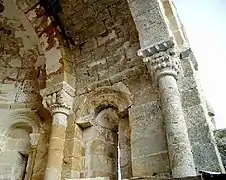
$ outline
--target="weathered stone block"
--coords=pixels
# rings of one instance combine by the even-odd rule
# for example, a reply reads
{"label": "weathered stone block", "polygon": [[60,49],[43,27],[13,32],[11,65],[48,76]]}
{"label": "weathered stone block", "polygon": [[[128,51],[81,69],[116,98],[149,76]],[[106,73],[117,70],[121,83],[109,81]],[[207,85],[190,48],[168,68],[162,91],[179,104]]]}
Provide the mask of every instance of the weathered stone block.
{"label": "weathered stone block", "polygon": [[170,171],[168,156],[168,153],[166,152],[164,153],[155,154],[138,158],[134,159],[133,157],[132,160],[133,177],[151,176],[156,175],[154,174],[169,173]]}
{"label": "weathered stone block", "polygon": [[79,178],[80,180],[79,176],[80,178],[80,172],[79,171],[71,170],[63,170],[62,173],[63,178],[68,179],[72,180],[71,179]]}
{"label": "weathered stone block", "polygon": [[220,154],[215,151],[217,151],[216,146],[214,143],[205,143],[207,144],[201,143],[197,143],[193,145],[192,146],[192,150],[195,163],[196,167],[198,170],[209,171],[218,172],[222,172],[223,168],[221,163]]}
{"label": "weathered stone block", "polygon": [[108,157],[104,155],[92,155],[93,170],[103,172],[107,172],[107,163]]}
{"label": "weathered stone block", "polygon": [[129,4],[131,11],[132,14],[134,14],[132,15],[136,17],[145,13],[146,11],[154,9],[159,6],[158,2],[154,0],[148,1],[150,0],[145,0],[141,2],[142,1],[136,0],[129,0]]}
{"label": "weathered stone block", "polygon": [[81,172],[82,170],[82,166],[83,168],[82,163],[82,158],[77,156],[70,156],[66,158],[64,158],[63,163],[64,163],[63,166],[65,171]]}
{"label": "weathered stone block", "polygon": [[197,105],[189,107],[189,108],[184,109],[184,115],[186,122],[188,128],[192,127],[196,125],[204,124],[205,126],[205,123],[208,123],[207,118],[208,115],[207,114],[205,110],[205,106],[202,104],[197,104]]}
{"label": "weathered stone block", "polygon": [[194,89],[191,89],[184,91],[181,92],[181,97],[182,105],[185,109],[186,108],[197,105],[201,103],[202,103],[201,95],[199,90],[196,88],[192,88]]}
{"label": "weathered stone block", "polygon": [[140,89],[135,93],[134,100],[134,105],[137,106],[148,103],[154,101],[156,101],[158,99],[158,95],[155,89],[151,87],[150,88]]}
{"label": "weathered stone block", "polygon": [[15,139],[12,139],[8,138],[8,140],[6,140],[4,148],[6,150],[11,150],[12,151],[16,149],[17,147],[17,141],[19,140]]}
{"label": "weathered stone block", "polygon": [[18,156],[19,155],[17,151],[4,151],[0,152],[0,162],[3,164],[14,164],[14,163],[16,160]]}
{"label": "weathered stone block", "polygon": [[167,27],[166,29],[166,24],[162,22],[156,22],[150,25],[150,24],[145,28],[147,21],[148,20],[146,20],[137,25],[138,26],[140,27],[140,31],[142,32],[142,37],[140,34],[140,41],[142,42],[141,47],[141,48],[145,48],[149,46],[153,46],[153,45],[158,43],[164,41],[169,38],[168,33],[169,33]]}
{"label": "weathered stone block", "polygon": [[183,72],[183,74],[185,77],[193,75],[195,71],[194,67],[192,63],[189,58],[183,58],[185,59],[181,59],[181,65]]}
{"label": "weathered stone block", "polygon": [[69,139],[65,142],[65,146],[64,153],[65,157],[75,156],[79,156],[78,157],[82,155],[82,150],[81,141],[75,138],[73,139]]}
{"label": "weathered stone block", "polygon": [[198,69],[198,64],[193,52],[192,52],[191,48],[187,48],[187,49],[181,52],[180,56],[182,60],[188,58],[193,64],[194,69],[197,71]]}
{"label": "weathered stone block", "polygon": [[211,127],[209,123],[211,122],[209,121],[208,120],[208,116],[204,108],[206,108],[202,105],[201,104],[193,106],[192,106],[184,110],[184,114],[188,130],[188,134],[190,139],[191,144],[198,142],[208,143],[214,141],[212,140],[213,138],[211,134],[212,132]]}
{"label": "weathered stone block", "polygon": [[197,123],[197,124],[191,127],[188,127],[188,131],[189,137],[191,144],[196,144],[197,142],[202,143],[210,143],[212,140],[211,136],[211,132],[210,128],[209,128],[207,123],[203,124],[201,124]]}
{"label": "weathered stone block", "polygon": [[[140,15],[136,16],[135,20],[134,20],[136,24],[143,23],[147,24],[145,25],[150,25],[154,23],[161,23],[163,20],[163,18],[161,10],[158,8],[153,8],[155,9],[151,9],[147,10]],[[146,26],[147,27],[142,27],[144,28],[142,29],[147,28],[148,31],[148,27]]]}
{"label": "weathered stone block", "polygon": [[226,170],[226,129],[219,129],[221,130],[216,130],[215,132],[215,136],[218,148],[221,155],[222,161],[225,168]]}
{"label": "weathered stone block", "polygon": [[184,91],[192,90],[193,89],[197,88],[198,84],[197,83],[197,77],[194,75],[190,75],[192,76],[181,77],[181,78],[178,82],[179,90],[183,92]]}
{"label": "weathered stone block", "polygon": [[159,103],[155,101],[150,103],[141,105],[142,106],[133,107],[129,110],[129,114],[130,120],[129,118],[131,129],[131,141],[132,143],[137,141],[146,137],[150,137],[150,135],[153,135],[160,132],[164,132],[166,130],[164,130],[162,114]]}
{"label": "weathered stone block", "polygon": [[14,173],[14,169],[15,169],[12,165],[4,164],[0,164],[1,171],[0,174],[0,178],[3,180],[8,180],[12,178],[10,177],[12,177]]}
{"label": "weathered stone block", "polygon": [[106,149],[105,141],[97,140],[93,140],[90,146],[92,154],[97,154],[102,155],[100,154],[105,154],[105,149],[106,151],[105,147]]}
{"label": "weathered stone block", "polygon": [[205,108],[203,105],[199,104],[186,109],[184,111],[185,118],[188,129],[188,133],[191,145],[194,158],[194,160],[198,169],[203,170],[212,170],[220,171],[222,167],[221,160],[217,148],[215,140],[211,127],[211,122],[206,111],[205,112]]}
{"label": "weathered stone block", "polygon": [[123,167],[130,165],[131,167],[131,149],[120,149],[120,166]]}
{"label": "weathered stone block", "polygon": [[[165,151],[167,151],[167,146],[165,132],[160,132],[162,133],[157,133],[153,135],[148,136],[135,142],[131,144],[132,148],[131,150],[132,156],[132,158],[136,158],[151,155],[149,154],[159,153]],[[150,145],[151,144],[153,145]]]}

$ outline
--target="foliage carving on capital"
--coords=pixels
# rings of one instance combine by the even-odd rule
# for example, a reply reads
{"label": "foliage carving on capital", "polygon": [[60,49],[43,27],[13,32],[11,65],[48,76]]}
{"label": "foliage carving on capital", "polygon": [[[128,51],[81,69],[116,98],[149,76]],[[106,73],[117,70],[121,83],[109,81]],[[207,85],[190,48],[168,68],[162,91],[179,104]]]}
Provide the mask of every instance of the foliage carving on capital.
{"label": "foliage carving on capital", "polygon": [[52,87],[51,88],[47,88],[40,92],[43,98],[43,106],[47,109],[53,114],[57,112],[59,112],[64,113],[68,115],[71,111],[73,103],[73,98],[75,97],[75,93],[74,89],[65,82],[61,82],[63,83],[59,83]]}
{"label": "foliage carving on capital", "polygon": [[176,48],[174,47],[174,43],[170,38],[170,40],[162,42],[156,45],[150,47],[143,50],[138,50],[138,55],[143,57],[143,62],[147,63],[147,67],[151,74],[155,79],[156,83],[162,76],[169,75],[170,75],[177,79],[180,72],[180,64],[179,53],[178,55]]}

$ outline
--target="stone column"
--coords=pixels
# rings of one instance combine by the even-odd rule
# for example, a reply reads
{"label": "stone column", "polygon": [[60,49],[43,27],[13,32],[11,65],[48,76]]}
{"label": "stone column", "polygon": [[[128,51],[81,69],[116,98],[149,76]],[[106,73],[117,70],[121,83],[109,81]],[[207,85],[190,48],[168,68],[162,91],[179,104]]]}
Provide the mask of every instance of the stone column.
{"label": "stone column", "polygon": [[28,160],[26,169],[26,173],[25,180],[31,180],[33,172],[33,169],[35,161],[36,156],[37,148],[39,137],[40,134],[38,133],[31,133],[30,136],[30,145],[31,145],[28,157]]}
{"label": "stone column", "polygon": [[196,175],[192,152],[188,136],[186,124],[184,118],[179,91],[178,90],[177,83],[176,81],[178,77],[180,68],[180,61],[177,55],[173,40],[169,38],[169,40],[158,43],[152,46],[145,49],[139,50],[138,54],[143,57],[144,62],[147,63],[147,67],[151,74],[154,79],[155,84],[159,87],[159,91],[161,99],[163,115],[164,115],[164,120],[168,145],[169,158],[172,171],[172,176],[175,178],[183,177],[192,176]]}
{"label": "stone column", "polygon": [[121,179],[131,179],[132,175],[132,170],[131,151],[131,141],[130,137],[131,133],[128,114],[124,117],[120,117],[118,125],[118,138],[120,153],[120,164]]}
{"label": "stone column", "polygon": [[47,180],[60,180],[61,178],[62,165],[63,159],[63,155],[65,139],[65,133],[67,125],[67,116],[70,114],[73,102],[74,92],[73,88],[72,88],[65,82],[63,82],[56,85],[51,88],[46,89],[43,91],[41,93],[43,97],[43,104],[51,113],[53,118],[49,143],[47,163],[45,172],[45,176],[44,179]]}

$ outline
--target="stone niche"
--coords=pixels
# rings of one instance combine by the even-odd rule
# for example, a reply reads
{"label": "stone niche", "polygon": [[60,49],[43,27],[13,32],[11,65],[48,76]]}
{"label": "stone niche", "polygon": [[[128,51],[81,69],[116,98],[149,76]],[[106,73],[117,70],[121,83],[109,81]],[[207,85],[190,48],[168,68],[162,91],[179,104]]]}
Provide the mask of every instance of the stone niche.
{"label": "stone niche", "polygon": [[[122,117],[118,115],[117,110],[111,107],[107,107],[99,111],[96,116],[93,122],[91,127],[84,129],[83,136],[83,140],[85,148],[84,161],[85,161],[84,168],[84,177],[90,178],[99,177],[104,180],[107,179],[113,180],[118,179],[118,174],[119,170],[123,179],[131,178],[131,162],[130,139],[130,133],[129,122],[127,116]],[[120,153],[117,152],[120,148]]]}

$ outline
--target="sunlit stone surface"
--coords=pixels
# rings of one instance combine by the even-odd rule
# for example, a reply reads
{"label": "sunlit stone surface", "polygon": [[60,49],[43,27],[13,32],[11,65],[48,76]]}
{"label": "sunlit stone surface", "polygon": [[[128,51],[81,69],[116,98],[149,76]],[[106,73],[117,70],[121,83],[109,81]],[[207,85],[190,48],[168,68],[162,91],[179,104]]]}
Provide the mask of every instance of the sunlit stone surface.
{"label": "sunlit stone surface", "polygon": [[165,0],[71,0],[41,1],[41,6],[38,0],[0,0],[0,110],[1,114],[0,123],[0,180],[75,180],[79,179],[90,180],[142,179],[147,180],[157,179],[200,180],[199,171],[207,171],[224,172],[225,154],[224,131],[215,131],[214,114],[203,95],[198,78],[198,64],[191,50],[182,25],[171,1]]}

